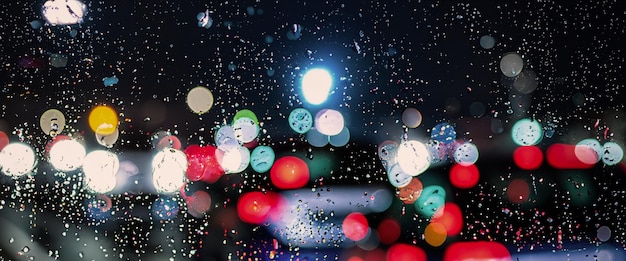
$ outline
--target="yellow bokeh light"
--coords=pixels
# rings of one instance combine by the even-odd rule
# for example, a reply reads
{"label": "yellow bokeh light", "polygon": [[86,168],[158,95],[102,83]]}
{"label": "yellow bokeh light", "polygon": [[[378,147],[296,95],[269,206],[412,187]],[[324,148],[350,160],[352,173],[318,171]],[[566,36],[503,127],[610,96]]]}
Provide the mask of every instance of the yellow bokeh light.
{"label": "yellow bokeh light", "polygon": [[90,128],[97,134],[104,135],[108,135],[114,133],[117,128],[118,124],[118,117],[115,111],[111,107],[101,105],[93,108],[89,115],[88,120]]}

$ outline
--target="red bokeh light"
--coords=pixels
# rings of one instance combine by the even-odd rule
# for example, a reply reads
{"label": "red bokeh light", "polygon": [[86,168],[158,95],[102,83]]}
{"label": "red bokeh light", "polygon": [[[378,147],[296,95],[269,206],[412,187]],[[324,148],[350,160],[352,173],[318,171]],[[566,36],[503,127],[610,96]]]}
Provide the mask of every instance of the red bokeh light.
{"label": "red bokeh light", "polygon": [[211,206],[211,196],[205,191],[200,190],[193,193],[192,196],[185,197],[186,204],[187,202],[188,210],[189,214],[197,218],[203,217],[205,213],[209,211]]}
{"label": "red bokeh light", "polygon": [[513,159],[516,165],[520,168],[524,170],[533,170],[538,169],[541,165],[543,161],[543,153],[538,147],[534,146],[521,146],[516,149],[513,154]]}
{"label": "red bokeh light", "polygon": [[525,202],[528,201],[530,193],[530,188],[526,180],[520,179],[513,179],[509,184],[507,188],[507,198],[513,203],[520,204]]}
{"label": "red bokeh light", "polygon": [[0,151],[7,145],[8,145],[10,141],[6,133],[0,131]]}
{"label": "red bokeh light", "polygon": [[188,179],[192,181],[197,181],[202,180],[202,181],[210,184],[216,182],[225,172],[222,168],[217,160],[216,154],[216,147],[212,146],[207,146],[203,147],[196,145],[189,145],[184,151],[187,157],[188,163],[188,167],[186,173]]}
{"label": "red bokeh light", "polygon": [[567,144],[563,144],[555,143],[550,146],[546,151],[546,160],[550,166],[559,169],[585,169],[592,168],[595,164],[586,163],[580,159],[582,158],[587,162],[591,161],[589,159],[594,157],[597,158],[597,154],[593,149],[588,147],[571,145]]}
{"label": "red bokeh light", "polygon": [[267,218],[270,212],[271,208],[271,200],[262,192],[255,191],[253,192],[249,192],[242,194],[237,203],[237,212],[240,219],[244,222],[252,224],[262,224]]}
{"label": "red bokeh light", "polygon": [[310,174],[308,166],[305,161],[297,157],[293,156],[285,156],[275,161],[274,164],[270,170],[270,178],[272,183],[277,187],[281,189],[295,189],[303,187],[308,183]]}
{"label": "red bokeh light", "polygon": [[358,212],[353,212],[346,216],[343,221],[342,226],[342,230],[346,237],[352,240],[357,241],[364,239],[367,236],[369,228],[368,222],[366,218],[362,213]]}
{"label": "red bokeh light", "polygon": [[495,260],[502,261],[511,261],[512,257],[506,247],[500,243],[496,242],[480,241],[473,242],[456,242],[447,247],[445,251],[443,261],[460,261],[464,260],[481,261],[491,261]]}
{"label": "red bokeh light", "polygon": [[449,177],[452,185],[458,188],[465,189],[471,188],[475,186],[478,182],[480,177],[478,168],[473,164],[465,166],[457,164],[454,164],[450,170]]}
{"label": "red bokeh light", "polygon": [[401,228],[397,220],[391,218],[387,218],[380,222],[377,228],[379,239],[381,243],[388,245],[392,244],[397,241],[400,236],[401,232]]}
{"label": "red bokeh light", "polygon": [[461,231],[463,227],[464,222],[463,221],[463,216],[462,212],[460,208],[457,204],[452,202],[449,202],[444,205],[444,207],[439,209],[435,215],[431,222],[436,222],[442,224],[446,228],[447,236],[453,236],[458,235]]}
{"label": "red bokeh light", "polygon": [[416,246],[403,243],[396,243],[389,248],[387,252],[387,261],[427,261],[427,256],[424,250]]}

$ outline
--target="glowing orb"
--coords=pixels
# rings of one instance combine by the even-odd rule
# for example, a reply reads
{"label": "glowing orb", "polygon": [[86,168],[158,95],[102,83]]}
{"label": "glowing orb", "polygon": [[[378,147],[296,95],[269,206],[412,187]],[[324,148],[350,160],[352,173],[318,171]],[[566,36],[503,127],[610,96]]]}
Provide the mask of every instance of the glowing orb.
{"label": "glowing orb", "polygon": [[420,112],[417,109],[413,108],[406,108],[403,112],[402,116],[402,120],[403,124],[407,126],[409,128],[416,128],[421,124],[422,120],[422,116]]}
{"label": "glowing orb", "polygon": [[390,140],[386,140],[379,144],[377,149],[379,158],[380,159],[383,166],[386,170],[389,170],[389,168],[397,163],[397,149],[400,145],[398,143]]}
{"label": "glowing orb", "polygon": [[488,35],[483,35],[482,37],[481,35],[479,42],[481,47],[485,49],[490,49],[494,47],[495,45],[495,40],[492,36]]}
{"label": "glowing orb", "polygon": [[199,181],[201,180],[206,183],[211,184],[217,181],[225,173],[218,161],[216,154],[217,148],[209,145],[203,147],[196,145],[189,145],[184,151],[187,157],[188,165],[186,172],[187,178],[192,181]]}
{"label": "glowing orb", "polygon": [[346,146],[350,139],[350,132],[348,128],[344,127],[342,131],[338,134],[333,136],[329,136],[329,142],[332,146],[337,147],[341,147]]}
{"label": "glowing orb", "polygon": [[308,165],[301,159],[297,157],[293,156],[284,156],[275,161],[273,165],[270,170],[270,177],[272,184],[281,189],[294,189],[304,187],[308,183],[310,175]]}
{"label": "glowing orb", "polygon": [[236,137],[235,132],[233,127],[229,125],[222,125],[217,131],[215,135],[215,144],[218,146],[226,145],[231,146],[240,145],[240,144]]}
{"label": "glowing orb", "polygon": [[448,123],[441,123],[433,127],[431,133],[431,139],[441,143],[448,144],[452,143],[456,138],[456,132],[453,126]]}
{"label": "glowing orb", "polygon": [[322,147],[326,146],[329,142],[329,136],[321,133],[315,128],[311,128],[306,134],[306,138],[308,143],[312,146],[317,147]]}
{"label": "glowing orb", "polygon": [[8,176],[18,177],[32,172],[36,164],[36,160],[35,153],[31,147],[23,143],[8,143],[0,152],[0,168],[4,174]]}
{"label": "glowing orb", "polygon": [[514,77],[518,75],[522,70],[524,66],[524,64],[523,60],[519,54],[515,53],[508,53],[501,58],[500,64],[500,68],[503,74],[508,77]]}
{"label": "glowing orb", "polygon": [[443,224],[436,222],[431,222],[426,226],[424,234],[425,241],[430,245],[436,247],[438,247],[442,245],[445,241],[447,237],[447,232],[445,227]]}
{"label": "glowing orb", "polygon": [[538,169],[541,165],[543,161],[543,153],[538,147],[534,146],[523,146],[516,148],[513,154],[513,159],[515,163],[520,169],[527,170],[533,170]]}
{"label": "glowing orb", "polygon": [[384,244],[389,245],[397,241],[401,234],[401,230],[400,225],[398,221],[392,218],[387,218],[382,221],[378,224],[377,230],[380,242]]}
{"label": "glowing orb", "polygon": [[509,261],[513,260],[506,246],[500,243],[491,241],[471,241],[467,242],[455,242],[446,248],[443,259],[443,261],[471,260],[480,261],[494,260],[505,261]]}
{"label": "glowing orb", "polygon": [[342,114],[338,111],[330,109],[323,109],[318,112],[315,117],[315,127],[320,133],[331,136],[340,134],[339,133],[343,130],[344,126],[344,119]]}
{"label": "glowing orb", "polygon": [[543,130],[541,124],[537,121],[526,118],[520,120],[516,122],[512,128],[511,132],[511,136],[513,140],[517,145],[524,146],[528,146],[537,145],[541,141],[543,134]]}
{"label": "glowing orb", "polygon": [[199,190],[194,192],[191,196],[185,198],[187,205],[189,214],[196,218],[201,218],[209,211],[211,207],[212,199],[209,193],[203,190]]}
{"label": "glowing orb", "polygon": [[182,151],[170,148],[159,151],[154,157],[152,161],[152,179],[155,189],[160,193],[172,193],[177,191],[185,183],[185,171],[187,168],[188,164],[186,156]]}
{"label": "glowing orb", "polygon": [[416,176],[421,174],[429,168],[431,160],[431,156],[428,150],[424,144],[418,141],[414,140],[410,140],[408,141],[404,141],[399,145],[397,153],[397,158],[399,166],[401,167],[403,171],[412,176]]}
{"label": "glowing orb", "polygon": [[545,155],[546,162],[551,166],[558,169],[588,169],[593,167],[597,161],[598,155],[596,151],[591,147],[566,144],[554,143],[549,146],[546,150]]}
{"label": "glowing orb", "polygon": [[53,137],[62,132],[65,126],[66,122],[65,117],[61,111],[54,109],[49,109],[42,114],[40,118],[40,127],[44,133]]}
{"label": "glowing orb", "polygon": [[444,207],[439,209],[431,221],[431,223],[439,223],[443,225],[448,236],[455,236],[459,234],[462,230],[464,224],[462,212],[460,208],[457,204],[452,202],[447,202],[449,203],[445,203]]}
{"label": "glowing orb", "polygon": [[237,213],[240,219],[244,222],[252,224],[262,224],[267,218],[270,213],[271,207],[271,201],[266,195],[261,192],[255,191],[245,193],[241,196],[237,202]]}
{"label": "glowing orb", "polygon": [[212,107],[214,102],[214,98],[212,92],[206,88],[201,86],[197,86],[189,91],[187,95],[186,102],[191,111],[197,114],[203,114],[209,111]]}
{"label": "glowing orb", "polygon": [[[575,150],[576,157],[581,161],[587,164],[594,164],[600,161],[603,153],[602,146],[598,140],[593,138],[590,138],[579,141],[576,145]],[[588,153],[590,152],[596,152],[594,153]]]}
{"label": "glowing orb", "polygon": [[83,145],[77,141],[73,139],[67,140],[60,140],[52,145],[49,154],[49,160],[52,165],[56,170],[63,171],[72,171],[82,166],[86,155],[86,151]]}
{"label": "glowing orb", "polygon": [[242,109],[244,110],[240,110],[234,115],[233,120],[233,126],[235,122],[241,118],[248,118],[253,120],[255,124],[257,124],[258,126],[259,122],[258,118],[256,115],[253,111],[246,109]]}
{"label": "glowing orb", "polygon": [[425,251],[417,246],[403,243],[396,243],[390,247],[387,251],[386,260],[389,261],[428,261],[427,256]]}
{"label": "glowing orb", "polygon": [[219,163],[223,170],[228,174],[241,172],[247,168],[250,162],[250,153],[249,149],[243,146],[237,145],[221,145],[217,147],[216,156]]}
{"label": "glowing orb", "polygon": [[623,158],[624,154],[623,150],[620,145],[614,142],[607,142],[603,145],[602,149],[603,151],[602,158],[602,162],[605,164],[610,166],[618,164]]}
{"label": "glowing orb", "polygon": [[83,21],[83,17],[87,11],[87,6],[80,1],[76,0],[71,0],[59,1],[49,0],[44,3],[42,10],[42,14],[47,22],[51,25],[55,26],[58,25],[68,25],[80,23]]}
{"label": "glowing orb", "polygon": [[480,177],[478,168],[474,165],[465,165],[455,164],[450,170],[449,177],[452,185],[458,188],[464,189],[468,189],[474,187],[478,182]]}
{"label": "glowing orb", "polygon": [[479,154],[477,147],[473,144],[468,142],[465,142],[457,146],[454,150],[453,157],[455,162],[460,165],[473,165],[478,160]]}
{"label": "glowing orb", "polygon": [[119,131],[117,128],[114,132],[114,133],[107,135],[101,135],[96,133],[95,136],[98,143],[103,146],[108,148],[112,148],[113,146],[117,141],[119,137]]}
{"label": "glowing orb", "polygon": [[602,226],[597,229],[597,237],[601,242],[605,242],[609,240],[611,236],[611,229],[607,226]]}
{"label": "glowing orb", "polygon": [[120,168],[120,162],[117,156],[111,152],[100,150],[95,150],[86,155],[84,159],[83,170],[85,177],[85,186],[92,191],[96,193],[107,193],[114,189],[116,185],[116,175]]}
{"label": "glowing orb", "polygon": [[8,135],[4,132],[0,131],[0,151],[6,146],[8,145],[10,141]]}
{"label": "glowing orb", "polygon": [[264,173],[270,170],[270,169],[274,163],[275,158],[275,154],[272,148],[267,146],[258,146],[252,151],[251,156],[250,164],[253,170],[259,173]]}
{"label": "glowing orb", "polygon": [[528,201],[530,193],[530,188],[527,182],[523,179],[513,179],[509,184],[506,191],[506,195],[510,202],[518,204],[521,204]]}
{"label": "glowing orb", "polygon": [[256,139],[259,133],[260,129],[258,125],[253,119],[246,117],[239,117],[234,123],[232,127],[234,132],[235,137],[241,144],[250,142]]}
{"label": "glowing orb", "polygon": [[327,70],[316,68],[318,69],[312,69],[306,72],[302,79],[302,90],[305,100],[309,103],[314,105],[318,105],[324,102],[327,98],[331,89],[333,82],[332,78],[330,74]]}
{"label": "glowing orb", "polygon": [[290,114],[288,120],[290,127],[296,132],[302,134],[306,133],[312,128],[313,124],[313,118],[310,112],[303,108],[295,108]]}
{"label": "glowing orb", "polygon": [[418,199],[421,194],[423,189],[423,185],[421,181],[417,178],[413,177],[409,183],[405,186],[399,188],[397,195],[399,199],[403,201],[404,204],[412,204]]}
{"label": "glowing orb", "polygon": [[114,133],[117,128],[118,124],[118,117],[115,111],[111,107],[105,106],[97,106],[93,108],[88,117],[89,127],[97,134],[104,135],[108,135]]}
{"label": "glowing orb", "polygon": [[358,241],[363,239],[367,236],[369,228],[368,222],[366,218],[362,213],[358,212],[352,212],[345,217],[342,223],[342,230],[346,237],[354,241]]}
{"label": "glowing orb", "polygon": [[393,164],[387,171],[387,173],[389,181],[394,187],[399,188],[406,186],[410,183],[413,177],[404,171],[402,169],[398,164]]}
{"label": "glowing orb", "polygon": [[446,193],[443,187],[436,185],[431,185],[424,188],[419,198],[415,201],[414,205],[418,213],[422,214],[424,217],[429,218],[434,216],[437,211],[443,207],[445,203]]}

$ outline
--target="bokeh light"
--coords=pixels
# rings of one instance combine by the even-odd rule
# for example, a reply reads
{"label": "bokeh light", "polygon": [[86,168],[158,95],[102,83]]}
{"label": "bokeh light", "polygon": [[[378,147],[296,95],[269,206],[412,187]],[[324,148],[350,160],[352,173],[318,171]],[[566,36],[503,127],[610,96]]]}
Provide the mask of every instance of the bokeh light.
{"label": "bokeh light", "polygon": [[458,188],[464,189],[468,189],[474,187],[478,182],[480,178],[480,174],[478,168],[474,165],[468,165],[454,164],[450,170],[449,175],[450,181],[452,185]]}
{"label": "bokeh light", "polygon": [[300,188],[304,186],[308,183],[310,175],[308,165],[301,159],[297,157],[293,156],[283,156],[275,161],[273,165],[270,170],[270,178],[273,185],[281,189],[293,189]]}
{"label": "bokeh light", "polygon": [[114,189],[116,185],[116,175],[120,168],[120,162],[118,156],[111,152],[100,150],[97,150],[90,152],[84,157],[83,170],[85,177],[85,186],[92,191],[96,193],[107,193]]}
{"label": "bokeh light", "polygon": [[[333,79],[331,75],[327,70],[318,68],[314,68],[307,71],[302,78],[302,92],[306,101],[311,104],[318,105],[326,101],[328,97],[333,84]],[[299,28],[299,25],[295,25],[296,28]],[[294,31],[299,33],[299,30]]]}
{"label": "bokeh light", "polygon": [[86,155],[86,151],[84,145],[74,139],[68,139],[64,140],[60,140],[54,143],[50,149],[49,154],[49,161],[55,169],[66,172],[76,170],[82,166]]}
{"label": "bokeh light", "polygon": [[3,148],[0,152],[0,168],[2,171],[2,173],[8,176],[19,177],[31,173],[35,167],[37,162],[35,153],[32,148],[28,145],[23,143],[10,143]]}
{"label": "bokeh light", "polygon": [[397,156],[397,160],[399,165],[403,171],[412,176],[416,176],[421,174],[429,168],[431,161],[431,157],[429,152],[424,144],[418,141],[414,140],[407,141],[401,142],[398,148]]}
{"label": "bokeh light", "polygon": [[346,237],[354,241],[359,241],[364,239],[368,234],[369,228],[369,224],[366,217],[362,213],[358,212],[354,212],[347,215],[344,219],[342,223],[342,230]]}
{"label": "bokeh light", "polygon": [[191,111],[197,114],[203,114],[208,112],[212,107],[214,102],[214,98],[212,92],[208,88],[201,86],[197,86],[190,90],[187,94],[187,105]]}
{"label": "bokeh light", "polygon": [[523,146],[516,148],[513,154],[513,159],[515,163],[520,169],[527,170],[533,170],[537,169],[542,165],[543,161],[543,153],[539,147],[533,146]]}
{"label": "bokeh light", "polygon": [[101,105],[93,108],[89,114],[88,119],[89,125],[92,131],[94,131],[96,134],[105,135],[113,134],[118,125],[118,117],[115,111],[110,107]]}

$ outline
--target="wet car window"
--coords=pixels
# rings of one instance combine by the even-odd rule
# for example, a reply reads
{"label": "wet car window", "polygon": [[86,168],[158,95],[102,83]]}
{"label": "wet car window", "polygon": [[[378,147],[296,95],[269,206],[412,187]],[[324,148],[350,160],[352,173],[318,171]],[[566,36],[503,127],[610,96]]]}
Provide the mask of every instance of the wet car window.
{"label": "wet car window", "polygon": [[43,0],[7,2],[0,11],[0,75],[0,260],[581,260],[626,260],[624,225],[626,115],[624,87],[626,10],[620,1],[360,1],[164,1]]}

